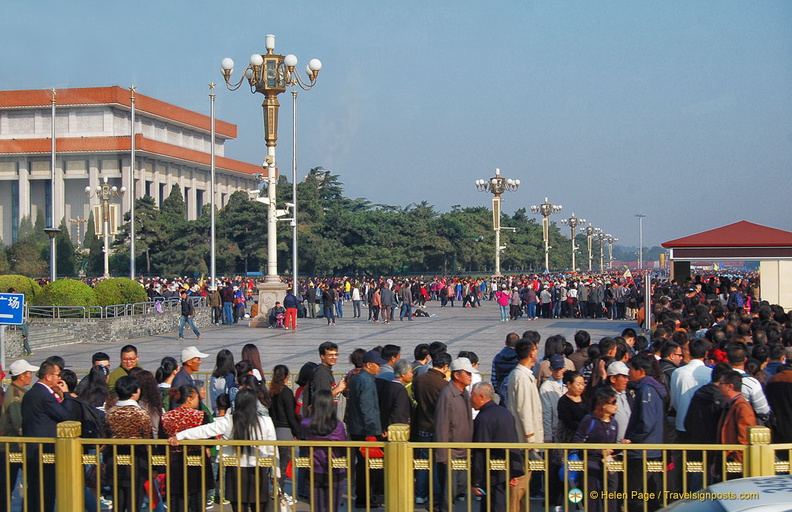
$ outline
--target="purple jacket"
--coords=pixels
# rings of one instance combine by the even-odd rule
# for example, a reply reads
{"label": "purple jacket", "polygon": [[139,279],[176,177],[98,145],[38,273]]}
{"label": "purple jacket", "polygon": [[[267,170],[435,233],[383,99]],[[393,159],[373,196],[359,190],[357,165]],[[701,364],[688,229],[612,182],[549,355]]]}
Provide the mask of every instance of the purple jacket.
{"label": "purple jacket", "polygon": [[[343,422],[338,421],[335,429],[327,436],[318,436],[310,432],[310,418],[302,419],[301,426],[304,439],[310,441],[324,440],[331,441],[344,441],[348,440]],[[314,473],[328,474],[327,448],[313,448],[314,460]],[[345,456],[346,448],[337,448],[333,450],[333,458],[340,458]],[[346,468],[334,468],[334,474],[345,473]]]}

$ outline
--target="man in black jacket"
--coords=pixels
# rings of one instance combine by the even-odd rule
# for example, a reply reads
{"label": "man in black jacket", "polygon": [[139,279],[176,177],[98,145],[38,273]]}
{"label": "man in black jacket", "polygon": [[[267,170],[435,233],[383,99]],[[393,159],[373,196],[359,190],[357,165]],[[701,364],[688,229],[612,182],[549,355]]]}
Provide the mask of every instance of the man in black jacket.
{"label": "man in black jacket", "polygon": [[505,404],[506,388],[504,385],[505,380],[518,363],[517,355],[514,349],[515,344],[520,338],[518,334],[514,333],[509,333],[506,338],[505,345],[499,353],[493,358],[492,363],[491,381],[495,391],[501,398],[500,403]]}
{"label": "man in black jacket", "polygon": [[[480,382],[472,387],[471,406],[479,412],[474,422],[473,442],[488,443],[518,443],[518,438],[514,418],[506,407],[497,407],[493,400],[494,390],[490,383]],[[487,477],[487,449],[474,449],[472,455],[472,471],[471,482],[474,494],[481,497],[481,511],[500,511],[514,508],[506,507],[506,487],[507,477],[504,471],[491,471]],[[510,487],[514,488],[518,485],[525,485],[522,452],[517,449],[511,449],[509,457],[510,465],[508,479]],[[504,449],[489,450],[489,458],[501,460],[506,458]]]}
{"label": "man in black jacket", "polygon": [[191,299],[188,297],[186,288],[181,293],[180,305],[181,309],[181,316],[179,326],[179,333],[178,340],[184,340],[183,334],[185,322],[189,325],[198,339],[200,339],[201,335],[200,331],[198,330],[193,321],[193,317],[195,316],[195,309]]}

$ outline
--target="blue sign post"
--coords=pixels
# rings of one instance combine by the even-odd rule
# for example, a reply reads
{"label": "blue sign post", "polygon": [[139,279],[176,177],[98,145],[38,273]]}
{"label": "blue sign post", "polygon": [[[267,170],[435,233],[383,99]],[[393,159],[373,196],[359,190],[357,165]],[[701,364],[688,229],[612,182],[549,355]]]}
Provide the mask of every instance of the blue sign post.
{"label": "blue sign post", "polygon": [[0,293],[0,325],[22,325],[24,321],[23,317],[24,305],[24,294],[12,293]]}
{"label": "blue sign post", "polygon": [[24,322],[24,294],[14,293],[0,293],[0,365],[5,366],[6,362],[5,353],[5,333],[6,325],[22,325]]}

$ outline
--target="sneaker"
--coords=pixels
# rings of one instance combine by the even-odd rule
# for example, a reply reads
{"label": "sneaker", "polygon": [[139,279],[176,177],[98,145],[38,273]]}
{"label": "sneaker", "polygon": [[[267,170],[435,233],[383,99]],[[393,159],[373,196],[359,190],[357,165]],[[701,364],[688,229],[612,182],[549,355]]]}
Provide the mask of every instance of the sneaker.
{"label": "sneaker", "polygon": [[214,505],[214,501],[210,499],[206,503],[205,509],[207,510],[212,509]]}
{"label": "sneaker", "polygon": [[184,340],[184,337],[183,336],[179,336],[178,339],[180,341]]}
{"label": "sneaker", "polygon": [[200,333],[198,336],[197,334],[197,338],[199,341],[201,337]]}
{"label": "sneaker", "polygon": [[112,510],[113,506],[113,501],[109,499],[104,498],[100,498],[100,505],[102,510]]}
{"label": "sneaker", "polygon": [[428,498],[422,497],[416,497],[415,502],[417,504],[425,504],[428,502]]}

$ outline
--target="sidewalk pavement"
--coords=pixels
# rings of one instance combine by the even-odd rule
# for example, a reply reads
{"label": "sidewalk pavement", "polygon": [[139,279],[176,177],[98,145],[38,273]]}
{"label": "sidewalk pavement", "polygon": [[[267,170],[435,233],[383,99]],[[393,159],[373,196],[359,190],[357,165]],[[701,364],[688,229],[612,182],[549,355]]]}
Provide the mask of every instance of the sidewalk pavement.
{"label": "sidewalk pavement", "polygon": [[527,330],[536,330],[542,335],[542,343],[539,354],[543,354],[543,342],[548,336],[561,334],[574,346],[574,333],[581,329],[588,330],[594,343],[606,336],[618,336],[625,327],[636,327],[635,321],[611,321],[604,319],[541,319],[529,322],[524,318],[509,322],[499,322],[499,308],[495,302],[482,302],[481,308],[440,307],[439,302],[427,302],[426,312],[438,316],[416,318],[412,321],[400,321],[396,312],[395,321],[388,324],[367,322],[367,308],[362,308],[362,318],[354,318],[350,315],[336,319],[336,326],[327,326],[325,319],[297,319],[297,330],[249,328],[246,323],[213,327],[203,327],[201,339],[197,340],[191,332],[185,331],[185,339],[179,342],[177,332],[113,343],[82,343],[42,349],[26,359],[32,364],[39,365],[47,356],[58,355],[64,357],[67,366],[79,374],[88,370],[93,352],[102,351],[109,355],[113,368],[119,364],[120,348],[127,343],[135,345],[140,356],[139,365],[154,372],[164,356],[172,356],[179,360],[182,348],[193,345],[211,356],[203,361],[200,372],[211,372],[214,366],[215,355],[220,349],[227,348],[238,358],[244,344],[255,343],[259,349],[264,370],[269,373],[276,364],[286,364],[294,376],[306,361],[319,362],[317,347],[324,341],[332,341],[338,344],[340,356],[334,371],[345,372],[351,368],[347,358],[355,348],[369,349],[386,344],[395,344],[402,347],[402,357],[412,359],[413,347],[422,342],[443,341],[448,345],[449,353],[454,357],[462,350],[472,350],[479,356],[481,373],[489,373],[492,359],[502,348],[506,335],[511,332],[521,334]]}

